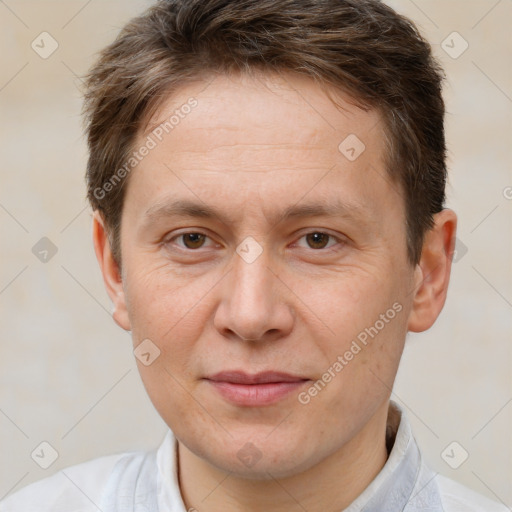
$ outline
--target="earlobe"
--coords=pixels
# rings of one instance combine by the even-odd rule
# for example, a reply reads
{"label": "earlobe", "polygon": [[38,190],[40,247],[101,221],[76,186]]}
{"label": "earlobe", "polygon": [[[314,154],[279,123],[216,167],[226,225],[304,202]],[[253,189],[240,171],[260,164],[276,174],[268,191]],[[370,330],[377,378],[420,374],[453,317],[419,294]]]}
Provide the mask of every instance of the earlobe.
{"label": "earlobe", "polygon": [[131,329],[127,310],[123,284],[119,267],[113,256],[107,231],[104,220],[97,209],[93,214],[93,242],[96,255],[102,274],[106,290],[113,303],[113,318],[118,325],[128,331]]}
{"label": "earlobe", "polygon": [[446,299],[450,276],[452,259],[454,250],[457,219],[456,215],[451,209],[445,209],[434,216],[435,223],[431,230],[426,233],[420,262],[416,267],[414,277],[415,281],[414,298],[408,324],[408,330],[414,332],[423,332],[432,326],[442,310]]}

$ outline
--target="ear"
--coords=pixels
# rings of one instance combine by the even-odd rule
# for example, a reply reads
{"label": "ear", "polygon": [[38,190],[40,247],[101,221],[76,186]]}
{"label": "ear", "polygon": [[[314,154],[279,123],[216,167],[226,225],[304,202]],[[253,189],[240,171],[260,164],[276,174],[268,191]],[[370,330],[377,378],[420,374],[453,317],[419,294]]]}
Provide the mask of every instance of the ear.
{"label": "ear", "polygon": [[451,209],[445,209],[434,215],[435,225],[426,233],[420,261],[415,270],[415,283],[414,300],[408,322],[408,330],[414,332],[421,332],[427,330],[434,324],[442,309],[446,299],[450,276],[452,260],[455,247],[455,239],[457,223],[457,216]]}
{"label": "ear", "polygon": [[119,326],[128,331],[131,329],[127,310],[125,297],[121,274],[119,267],[113,257],[109,240],[104,220],[97,209],[93,215],[93,241],[96,255],[102,274],[107,293],[112,301],[114,306],[113,318]]}

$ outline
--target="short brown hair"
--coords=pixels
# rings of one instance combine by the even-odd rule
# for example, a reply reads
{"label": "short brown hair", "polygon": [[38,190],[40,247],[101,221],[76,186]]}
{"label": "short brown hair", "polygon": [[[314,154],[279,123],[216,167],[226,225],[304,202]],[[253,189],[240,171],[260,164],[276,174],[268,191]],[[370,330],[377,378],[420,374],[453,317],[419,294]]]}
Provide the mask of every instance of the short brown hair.
{"label": "short brown hair", "polygon": [[433,226],[433,215],[443,209],[445,200],[446,158],[442,88],[443,72],[432,54],[431,48],[412,22],[378,0],[160,0],[126,25],[113,43],[104,49],[86,78],[84,111],[89,150],[87,170],[88,198],[93,208],[99,210],[105,219],[115,259],[121,264],[119,236],[125,186],[129,176],[127,172],[115,174],[128,159],[141,126],[172,92],[190,81],[215,73],[247,73],[257,69],[266,72],[293,72],[308,76],[322,85],[332,86],[349,94],[362,109],[378,109],[384,122],[387,147],[386,165],[389,175],[400,186],[405,199],[408,258],[413,265],[419,262],[425,233]]}

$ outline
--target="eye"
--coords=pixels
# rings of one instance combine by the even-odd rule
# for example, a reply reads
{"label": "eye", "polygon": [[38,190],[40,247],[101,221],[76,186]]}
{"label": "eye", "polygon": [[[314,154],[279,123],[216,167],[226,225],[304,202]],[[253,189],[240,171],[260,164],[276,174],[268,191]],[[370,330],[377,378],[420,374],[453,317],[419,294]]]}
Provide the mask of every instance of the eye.
{"label": "eye", "polygon": [[[337,243],[343,243],[343,241],[327,233],[322,232],[318,231],[314,231],[306,234],[300,238],[300,240],[305,239],[307,244],[308,244],[308,248],[315,249],[313,250],[329,249]],[[331,240],[333,242],[329,247],[328,244]]]}
{"label": "eye", "polygon": [[204,246],[205,240],[209,238],[206,234],[199,232],[185,232],[187,233],[182,233],[171,238],[165,242],[168,244],[177,240],[182,240],[184,245],[177,244],[179,248],[193,250],[198,249]]}

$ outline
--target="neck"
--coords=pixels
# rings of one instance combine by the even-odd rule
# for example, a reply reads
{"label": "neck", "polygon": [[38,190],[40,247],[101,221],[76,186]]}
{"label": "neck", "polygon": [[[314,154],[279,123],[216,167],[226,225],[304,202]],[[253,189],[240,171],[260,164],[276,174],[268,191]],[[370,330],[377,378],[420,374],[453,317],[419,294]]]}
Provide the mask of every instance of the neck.
{"label": "neck", "polygon": [[348,507],[364,490],[380,471],[387,460],[386,435],[387,403],[385,403],[358,434],[340,449],[304,472],[280,479],[255,480],[240,477],[233,473],[228,473],[213,466],[187,449],[182,443],[178,443],[179,475],[181,494],[187,510],[196,510],[202,512],[211,512],[220,510],[224,512],[259,511],[264,510],[268,512],[301,509],[310,512],[338,512]]}

